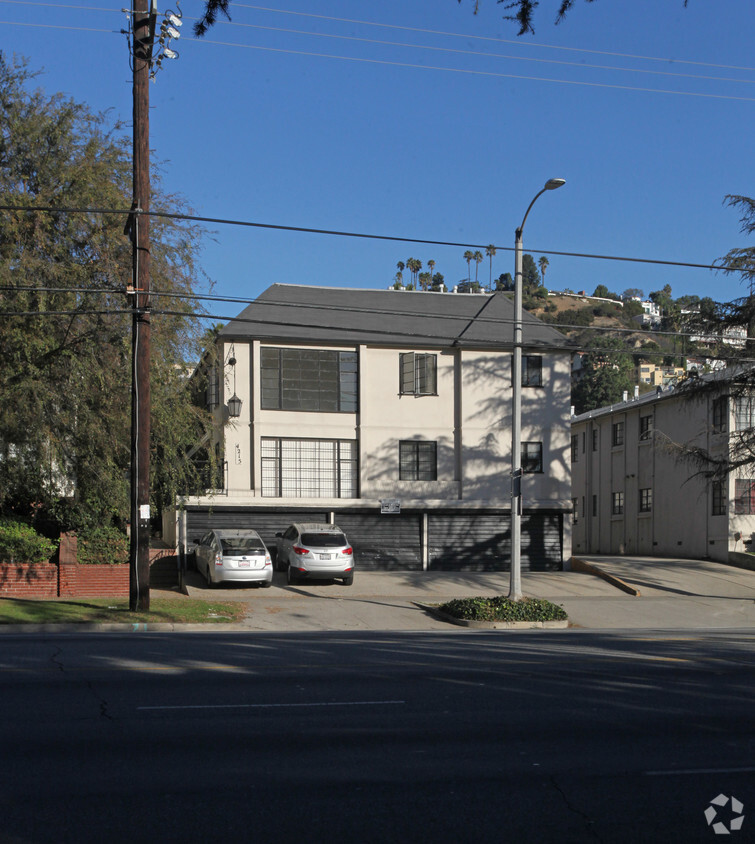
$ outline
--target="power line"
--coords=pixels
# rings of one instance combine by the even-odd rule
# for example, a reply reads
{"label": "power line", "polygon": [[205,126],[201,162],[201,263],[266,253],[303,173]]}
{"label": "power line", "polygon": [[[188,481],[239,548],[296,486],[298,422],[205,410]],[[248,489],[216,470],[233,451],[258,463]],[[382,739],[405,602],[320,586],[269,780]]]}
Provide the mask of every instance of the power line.
{"label": "power line", "polygon": [[[325,58],[358,63],[404,68],[498,78],[551,83],[596,88],[604,88],[644,93],[666,94],[680,96],[754,102],[755,98],[723,94],[716,94],[665,89],[657,89],[607,83],[559,79],[462,68],[454,68],[358,57],[350,57],[332,54],[236,43],[209,40],[202,38],[202,42],[219,46],[232,47],[306,57]],[[197,41],[201,39],[186,38],[187,41]]]}
{"label": "power line", "polygon": [[[485,249],[491,244],[483,244],[425,239],[391,235],[384,235],[255,222],[155,211],[148,212],[129,209],[90,208],[43,206],[20,206],[0,204],[0,210],[24,212],[93,213],[158,217],[162,218],[225,225],[334,236],[451,247]],[[599,260],[681,267],[730,272],[745,272],[741,267],[655,259],[538,249],[528,247],[528,253]],[[515,251],[514,247],[493,245],[496,251]]]}

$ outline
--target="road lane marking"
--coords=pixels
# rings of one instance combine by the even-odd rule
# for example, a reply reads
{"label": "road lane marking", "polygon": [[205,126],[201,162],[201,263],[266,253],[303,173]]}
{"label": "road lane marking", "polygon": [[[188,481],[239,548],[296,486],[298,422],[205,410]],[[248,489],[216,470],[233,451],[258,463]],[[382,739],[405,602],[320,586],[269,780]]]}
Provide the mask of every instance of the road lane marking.
{"label": "road lane marking", "polygon": [[664,776],[687,775],[714,774],[751,773],[755,772],[755,767],[744,767],[742,768],[707,768],[693,769],[671,770],[645,771],[644,774],[650,776]]}
{"label": "road lane marking", "polygon": [[253,709],[276,708],[304,708],[344,706],[369,706],[392,705],[403,705],[407,702],[403,700],[388,700],[384,701],[355,701],[308,703],[280,703],[258,704],[223,704],[140,706],[136,710],[180,710],[213,709]]}

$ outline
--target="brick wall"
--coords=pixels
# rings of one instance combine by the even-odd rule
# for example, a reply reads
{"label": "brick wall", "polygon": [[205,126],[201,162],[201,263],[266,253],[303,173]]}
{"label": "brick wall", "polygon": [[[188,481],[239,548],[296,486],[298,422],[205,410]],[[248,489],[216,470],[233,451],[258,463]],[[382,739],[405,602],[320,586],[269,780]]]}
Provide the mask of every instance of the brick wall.
{"label": "brick wall", "polygon": [[55,598],[58,594],[58,566],[53,563],[33,564],[0,564],[0,597],[31,598]]}

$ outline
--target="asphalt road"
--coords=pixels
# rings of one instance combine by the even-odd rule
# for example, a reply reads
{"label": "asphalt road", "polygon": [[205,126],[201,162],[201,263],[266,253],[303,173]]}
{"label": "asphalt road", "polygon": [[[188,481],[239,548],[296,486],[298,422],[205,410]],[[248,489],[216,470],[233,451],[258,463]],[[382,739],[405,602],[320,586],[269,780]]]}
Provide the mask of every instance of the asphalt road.
{"label": "asphalt road", "polygon": [[[0,842],[312,842],[691,842],[720,840],[703,814],[719,794],[742,801],[746,820],[725,840],[751,842],[755,807],[753,632],[618,633],[581,631],[508,633],[455,630],[451,632],[250,633],[242,631],[196,634],[5,636],[0,657],[0,693],[4,716],[0,723]],[[731,801],[713,819],[731,827]]]}

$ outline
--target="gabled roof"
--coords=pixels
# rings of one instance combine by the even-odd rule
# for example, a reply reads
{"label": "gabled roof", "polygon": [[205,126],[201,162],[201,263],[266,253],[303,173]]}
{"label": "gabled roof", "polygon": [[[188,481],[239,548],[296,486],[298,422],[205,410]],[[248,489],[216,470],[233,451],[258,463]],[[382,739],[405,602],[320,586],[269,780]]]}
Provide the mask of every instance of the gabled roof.
{"label": "gabled roof", "polygon": [[[228,341],[256,339],[279,342],[361,343],[370,345],[440,347],[458,346],[476,348],[513,347],[514,301],[502,293],[486,294],[463,294],[313,287],[301,285],[273,284],[220,331],[220,339]],[[524,311],[523,320],[523,346],[566,349],[571,345],[563,334]]]}

